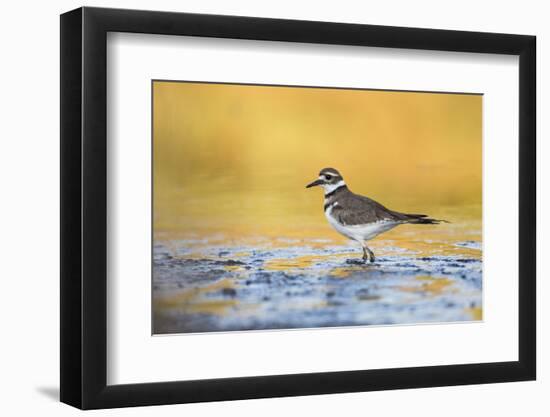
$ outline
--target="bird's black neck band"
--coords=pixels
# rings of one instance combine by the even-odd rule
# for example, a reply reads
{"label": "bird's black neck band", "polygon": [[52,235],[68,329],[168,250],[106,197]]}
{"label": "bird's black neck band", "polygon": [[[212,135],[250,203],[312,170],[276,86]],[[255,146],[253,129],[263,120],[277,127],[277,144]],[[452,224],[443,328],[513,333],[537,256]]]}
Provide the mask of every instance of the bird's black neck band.
{"label": "bird's black neck band", "polygon": [[331,197],[333,195],[340,190],[347,188],[348,187],[344,184],[336,188],[328,193],[325,194],[325,198]]}

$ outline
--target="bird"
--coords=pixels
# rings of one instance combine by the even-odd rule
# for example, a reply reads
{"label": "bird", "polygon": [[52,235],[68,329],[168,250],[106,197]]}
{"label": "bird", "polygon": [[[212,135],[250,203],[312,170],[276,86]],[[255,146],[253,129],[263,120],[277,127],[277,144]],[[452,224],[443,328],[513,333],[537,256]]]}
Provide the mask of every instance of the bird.
{"label": "bird", "polygon": [[349,239],[357,241],[363,249],[363,262],[375,262],[375,255],[367,245],[368,241],[383,233],[403,224],[414,224],[429,225],[438,224],[443,222],[449,223],[445,220],[434,219],[424,214],[407,214],[391,210],[371,198],[353,193],[348,187],[339,171],[333,168],[322,168],[317,179],[306,185],[306,189],[320,185],[324,190],[324,210],[327,220],[335,230]]}

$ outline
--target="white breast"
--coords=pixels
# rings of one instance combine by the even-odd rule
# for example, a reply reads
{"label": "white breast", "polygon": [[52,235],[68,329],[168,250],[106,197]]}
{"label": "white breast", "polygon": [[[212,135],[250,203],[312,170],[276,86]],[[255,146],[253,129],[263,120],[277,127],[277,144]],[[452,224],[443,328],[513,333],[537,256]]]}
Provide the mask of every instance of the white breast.
{"label": "white breast", "polygon": [[392,221],[379,221],[379,222],[362,225],[343,225],[335,218],[331,214],[334,206],[338,204],[337,202],[329,206],[325,212],[327,219],[333,228],[341,234],[350,239],[362,242],[372,239],[382,233],[392,229],[400,224]]}

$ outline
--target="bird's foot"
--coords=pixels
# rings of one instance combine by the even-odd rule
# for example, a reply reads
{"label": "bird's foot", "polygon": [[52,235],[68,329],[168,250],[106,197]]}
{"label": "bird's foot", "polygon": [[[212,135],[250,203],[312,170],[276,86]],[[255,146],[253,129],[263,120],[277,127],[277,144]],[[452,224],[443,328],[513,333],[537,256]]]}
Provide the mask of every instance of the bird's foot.
{"label": "bird's foot", "polygon": [[351,262],[354,263],[359,263],[368,264],[374,262],[375,260],[374,255],[373,257],[367,256],[362,256],[360,261],[358,258],[355,262]]}
{"label": "bird's foot", "polygon": [[353,258],[349,259],[346,259],[346,264],[359,266],[368,264],[368,260],[366,260],[363,258]]}

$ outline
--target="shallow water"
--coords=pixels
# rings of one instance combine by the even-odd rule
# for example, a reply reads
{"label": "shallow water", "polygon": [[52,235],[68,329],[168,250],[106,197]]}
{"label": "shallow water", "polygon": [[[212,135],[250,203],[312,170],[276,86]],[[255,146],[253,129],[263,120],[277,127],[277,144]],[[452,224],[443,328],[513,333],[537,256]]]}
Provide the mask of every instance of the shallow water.
{"label": "shallow water", "polygon": [[482,277],[481,236],[478,230],[455,224],[447,226],[404,227],[398,232],[390,232],[374,240],[371,246],[377,257],[375,263],[363,263],[358,244],[339,239],[319,237],[236,236],[222,232],[212,233],[203,232],[177,236],[158,234],[155,238],[153,276],[153,312],[154,334],[171,333],[351,326],[360,325],[383,325],[440,322],[473,321],[482,319]]}

